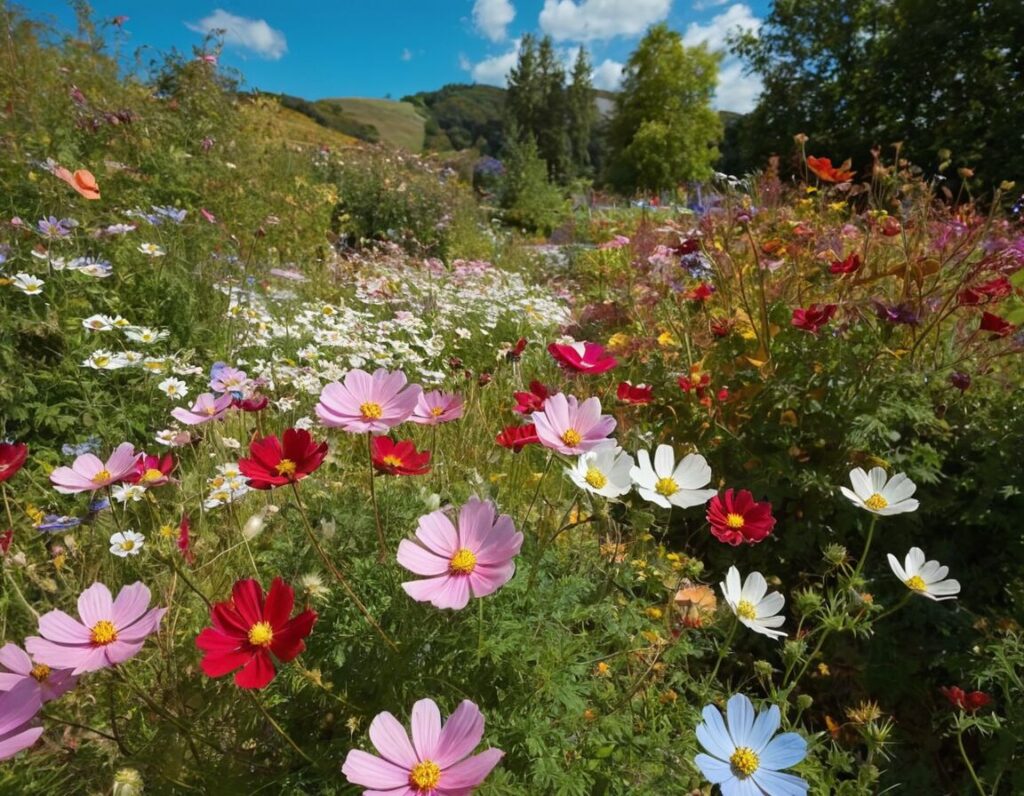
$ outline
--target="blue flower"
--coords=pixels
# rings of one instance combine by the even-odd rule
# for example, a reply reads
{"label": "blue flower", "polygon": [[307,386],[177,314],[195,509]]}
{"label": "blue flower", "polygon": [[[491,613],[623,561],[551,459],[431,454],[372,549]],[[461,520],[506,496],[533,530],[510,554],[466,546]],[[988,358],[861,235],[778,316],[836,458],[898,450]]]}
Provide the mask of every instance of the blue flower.
{"label": "blue flower", "polygon": [[36,527],[37,531],[54,533],[76,527],[81,524],[82,520],[75,517],[50,514],[46,514],[43,519]]}
{"label": "blue flower", "polygon": [[705,706],[702,713],[704,720],[696,729],[697,738],[708,754],[698,754],[694,761],[708,781],[718,785],[723,796],[805,796],[809,786],[803,779],[780,771],[798,763],[806,757],[806,741],[797,733],[785,733],[773,738],[780,725],[780,710],[774,705],[755,716],[753,705],[746,696],[737,693],[727,702],[727,724],[719,710],[712,705]]}

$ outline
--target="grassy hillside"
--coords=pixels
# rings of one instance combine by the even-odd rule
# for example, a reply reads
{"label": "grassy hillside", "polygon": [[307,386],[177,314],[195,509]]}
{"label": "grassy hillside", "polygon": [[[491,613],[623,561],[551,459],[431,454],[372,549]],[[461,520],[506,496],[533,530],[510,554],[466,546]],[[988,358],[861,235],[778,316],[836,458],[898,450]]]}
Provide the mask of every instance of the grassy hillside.
{"label": "grassy hillside", "polygon": [[423,149],[425,121],[412,103],[380,99],[358,98],[321,99],[314,104],[318,107],[332,110],[362,125],[374,128],[378,133],[380,141],[415,153]]}

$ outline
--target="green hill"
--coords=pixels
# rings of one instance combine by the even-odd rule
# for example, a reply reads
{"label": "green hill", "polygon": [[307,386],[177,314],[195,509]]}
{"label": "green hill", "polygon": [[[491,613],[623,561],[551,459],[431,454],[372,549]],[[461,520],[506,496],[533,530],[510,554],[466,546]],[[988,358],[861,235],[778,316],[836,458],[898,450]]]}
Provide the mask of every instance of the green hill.
{"label": "green hill", "polygon": [[410,152],[421,152],[424,144],[425,119],[411,102],[364,98],[319,99],[314,105],[336,113],[359,124],[376,130],[380,141]]}

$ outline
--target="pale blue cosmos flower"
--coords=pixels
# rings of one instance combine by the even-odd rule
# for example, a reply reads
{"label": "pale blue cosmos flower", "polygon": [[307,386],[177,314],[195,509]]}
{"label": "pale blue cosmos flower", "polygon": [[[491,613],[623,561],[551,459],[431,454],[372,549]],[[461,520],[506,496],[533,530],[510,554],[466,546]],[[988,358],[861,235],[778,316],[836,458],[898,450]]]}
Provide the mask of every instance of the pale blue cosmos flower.
{"label": "pale blue cosmos flower", "polygon": [[704,720],[696,729],[697,738],[708,754],[698,754],[694,762],[710,782],[718,785],[723,796],[806,796],[809,786],[803,779],[780,771],[798,763],[806,757],[806,741],[797,733],[785,733],[773,738],[780,725],[780,710],[774,705],[756,715],[751,701],[743,694],[735,694],[727,702],[727,723],[718,709],[711,705],[706,706],[702,713]]}

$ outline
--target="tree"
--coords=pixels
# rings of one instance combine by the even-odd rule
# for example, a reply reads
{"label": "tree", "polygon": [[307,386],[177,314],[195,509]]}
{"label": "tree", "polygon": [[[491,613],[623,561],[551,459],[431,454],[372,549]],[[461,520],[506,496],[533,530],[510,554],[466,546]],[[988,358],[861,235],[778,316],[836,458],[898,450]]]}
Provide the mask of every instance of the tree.
{"label": "tree", "polygon": [[505,218],[509,223],[548,234],[565,216],[566,204],[558,187],[549,181],[548,167],[540,156],[532,133],[521,134],[513,122],[510,127],[503,157],[506,171],[500,197],[502,207],[506,210]]}
{"label": "tree", "polygon": [[537,61],[537,51],[535,38],[529,33],[522,37],[517,64],[509,71],[507,85],[505,132],[506,141],[511,140],[513,135],[520,136],[534,133],[540,110],[542,90]]}
{"label": "tree", "polygon": [[572,72],[571,82],[567,90],[566,102],[567,108],[567,130],[569,142],[569,154],[573,172],[577,175],[589,174],[591,168],[590,147],[596,117],[595,96],[591,78],[592,68],[585,48],[580,47]]}
{"label": "tree", "polygon": [[538,47],[537,68],[539,87],[539,113],[535,116],[533,132],[540,156],[547,162],[549,175],[552,179],[564,181],[567,176],[569,143],[567,133],[567,114],[565,72],[550,36],[545,36]]}
{"label": "tree", "polygon": [[661,24],[649,29],[625,66],[622,90],[617,98],[615,112],[609,128],[608,180],[621,191],[649,190],[656,191],[675,187],[681,181],[709,179],[717,154],[716,144],[722,134],[722,124],[710,104],[717,81],[719,55],[707,51],[707,47],[684,48],[680,34]]}

